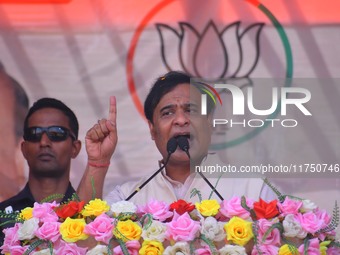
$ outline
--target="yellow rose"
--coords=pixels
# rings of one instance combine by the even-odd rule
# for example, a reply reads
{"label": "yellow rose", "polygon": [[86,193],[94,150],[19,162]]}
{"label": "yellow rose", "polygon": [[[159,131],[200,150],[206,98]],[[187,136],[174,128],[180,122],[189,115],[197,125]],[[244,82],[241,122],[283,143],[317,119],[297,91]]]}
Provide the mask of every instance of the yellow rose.
{"label": "yellow rose", "polygon": [[138,240],[140,239],[142,232],[142,228],[136,223],[131,220],[128,220],[124,221],[119,221],[116,226],[113,232],[115,236],[119,239],[124,240],[122,241]]}
{"label": "yellow rose", "polygon": [[98,216],[102,214],[103,213],[108,212],[110,208],[106,201],[104,201],[100,199],[96,199],[89,201],[89,202],[87,205],[86,204],[82,212],[82,215],[85,216]]}
{"label": "yellow rose", "polygon": [[291,245],[286,244],[280,247],[278,255],[299,255],[299,253],[296,247]]}
{"label": "yellow rose", "polygon": [[163,244],[161,242],[155,241],[154,241],[147,240],[143,241],[141,249],[139,250],[139,254],[142,255],[159,255],[163,254],[164,248]]}
{"label": "yellow rose", "polygon": [[218,212],[220,208],[220,204],[215,200],[202,200],[201,203],[195,203],[196,208],[201,214],[202,215],[207,217],[210,216],[215,216]]}
{"label": "yellow rose", "polygon": [[80,240],[84,240],[88,238],[88,235],[87,235],[83,232],[86,225],[85,220],[83,219],[72,219],[68,217],[65,221],[61,224],[59,229],[63,239],[67,242],[76,242]]}
{"label": "yellow rose", "polygon": [[248,221],[246,221],[238,217],[232,217],[231,220],[224,225],[224,228],[227,234],[227,240],[233,242],[233,243],[238,245],[243,246],[248,243],[248,241],[254,237],[254,235],[252,231],[252,223]]}
{"label": "yellow rose", "polygon": [[19,218],[24,220],[28,220],[32,218],[33,216],[33,208],[31,207],[27,207],[23,209],[22,209],[19,215]]}
{"label": "yellow rose", "polygon": [[320,249],[320,254],[322,255],[326,255],[327,253],[327,246],[332,242],[330,241],[325,241],[320,243],[320,247],[319,251]]}

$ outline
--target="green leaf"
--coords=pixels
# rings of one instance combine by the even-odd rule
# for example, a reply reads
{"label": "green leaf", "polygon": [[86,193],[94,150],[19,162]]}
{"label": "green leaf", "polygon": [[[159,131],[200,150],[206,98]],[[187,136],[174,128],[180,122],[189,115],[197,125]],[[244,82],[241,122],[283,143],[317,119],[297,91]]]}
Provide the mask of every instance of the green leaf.
{"label": "green leaf", "polygon": [[324,233],[329,232],[336,229],[338,227],[340,218],[339,213],[339,206],[337,205],[337,201],[335,201],[335,206],[334,204],[332,219],[328,226],[318,231],[317,233]]}
{"label": "green leaf", "polygon": [[211,240],[207,238],[206,237],[204,234],[201,234],[200,239],[206,243],[209,247],[209,248],[212,253],[212,254],[216,255],[215,254],[217,255],[218,253],[217,249],[212,240]]}
{"label": "green leaf", "polygon": [[252,228],[254,236],[254,244],[259,255],[263,255],[263,254],[260,248],[257,236],[258,236],[258,222],[256,221],[254,221],[252,225]]}
{"label": "green leaf", "polygon": [[23,255],[28,255],[33,251],[39,246],[44,243],[46,242],[43,240],[39,239],[35,241],[34,241],[24,253]]}
{"label": "green leaf", "polygon": [[331,247],[335,247],[340,248],[340,241],[335,241],[331,242],[332,243],[328,246]]}
{"label": "green leaf", "polygon": [[190,197],[191,198],[197,195],[199,199],[200,203],[202,200],[202,196],[200,191],[195,188],[193,189],[192,189]]}
{"label": "green leaf", "polygon": [[245,196],[242,196],[241,199],[241,205],[244,209],[250,213],[251,218],[255,221],[257,218],[255,211],[247,206],[246,200]]}
{"label": "green leaf", "polygon": [[121,239],[117,239],[118,242],[121,248],[124,255],[130,255],[130,254],[125,244]]}
{"label": "green leaf", "polygon": [[62,199],[64,198],[64,194],[53,194],[49,196],[40,201],[41,205],[43,203],[47,203],[52,202],[58,199]]}
{"label": "green leaf", "polygon": [[293,245],[289,245],[288,243],[288,247],[290,251],[292,254],[293,255],[298,255],[299,254],[298,249]]}
{"label": "green leaf", "polygon": [[268,236],[274,229],[278,229],[280,232],[282,234],[284,230],[282,225],[280,223],[276,223],[274,224],[269,228],[267,230],[263,236],[262,238],[262,242],[266,242],[265,241]]}
{"label": "green leaf", "polygon": [[151,225],[153,220],[152,215],[148,213],[148,214],[143,215],[143,216],[139,221],[143,227],[144,230],[147,230]]}
{"label": "green leaf", "polygon": [[[215,191],[217,187],[220,180],[222,176],[222,173],[218,178],[215,185],[214,184]],[[210,200],[214,192],[213,189],[210,194],[208,199]]]}
{"label": "green leaf", "polygon": [[310,243],[308,238],[307,237],[304,241],[304,255],[308,255],[308,253],[309,243]]}
{"label": "green leaf", "polygon": [[92,200],[94,200],[96,196],[96,191],[95,187],[94,180],[93,176],[91,176],[91,180],[92,194]]}

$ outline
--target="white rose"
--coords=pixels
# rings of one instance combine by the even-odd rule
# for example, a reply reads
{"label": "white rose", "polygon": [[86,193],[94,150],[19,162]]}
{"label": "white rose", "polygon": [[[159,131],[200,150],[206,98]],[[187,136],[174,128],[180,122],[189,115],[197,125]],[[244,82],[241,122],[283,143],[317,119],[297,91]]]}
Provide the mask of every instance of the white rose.
{"label": "white rose", "polygon": [[176,245],[170,246],[169,246],[164,250],[163,255],[190,255],[190,247],[188,243],[186,242],[178,242],[174,244]]}
{"label": "white rose", "polygon": [[215,218],[211,217],[207,217],[206,219],[202,220],[202,224],[201,233],[205,235],[205,237],[209,239],[210,240],[218,242],[224,240],[224,239],[226,236],[225,232],[224,231],[223,223],[217,221]]}
{"label": "white rose", "polygon": [[307,232],[303,230],[299,222],[295,221],[294,216],[293,214],[288,214],[283,221],[284,233],[283,233],[285,236],[294,238],[295,237],[303,239],[304,238],[307,236]]}
{"label": "white rose", "polygon": [[39,227],[39,219],[35,218],[31,218],[31,219],[24,221],[24,223],[20,225],[18,232],[18,239],[21,240],[27,240],[31,239],[35,236],[35,232]]}
{"label": "white rose", "polygon": [[137,207],[132,202],[126,201],[118,201],[120,202],[113,203],[111,206],[111,210],[115,215],[119,215],[121,213],[135,213],[137,211]]}
{"label": "white rose", "polygon": [[39,251],[33,252],[32,251],[32,255],[51,255],[55,255],[55,251],[54,249],[52,254],[51,253],[50,249],[46,248],[47,249],[43,249]]}
{"label": "white rose", "polygon": [[233,245],[226,245],[220,249],[219,252],[220,255],[247,255],[245,248],[241,246]]}
{"label": "white rose", "polygon": [[307,212],[312,211],[317,208],[317,205],[315,203],[310,200],[303,200],[303,202],[302,200],[303,204],[300,210],[303,212]]}
{"label": "white rose", "polygon": [[165,224],[161,222],[157,221],[153,221],[151,225],[146,229],[143,229],[142,236],[144,240],[156,240],[160,242],[162,242],[165,240],[166,236],[166,232],[167,228]]}
{"label": "white rose", "polygon": [[96,246],[87,252],[86,255],[107,255],[108,253],[108,247],[104,245],[96,245]]}

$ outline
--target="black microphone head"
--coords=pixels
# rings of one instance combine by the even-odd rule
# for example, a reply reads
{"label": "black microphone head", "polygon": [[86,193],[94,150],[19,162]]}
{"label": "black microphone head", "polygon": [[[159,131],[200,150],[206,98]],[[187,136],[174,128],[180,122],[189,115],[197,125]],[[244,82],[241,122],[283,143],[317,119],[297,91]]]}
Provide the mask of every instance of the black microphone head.
{"label": "black microphone head", "polygon": [[178,136],[177,139],[178,145],[180,148],[181,149],[186,152],[189,151],[189,146],[188,137],[184,136]]}
{"label": "black microphone head", "polygon": [[173,137],[170,139],[169,140],[167,144],[167,151],[169,155],[175,152],[177,148],[178,144],[176,139],[177,138]]}

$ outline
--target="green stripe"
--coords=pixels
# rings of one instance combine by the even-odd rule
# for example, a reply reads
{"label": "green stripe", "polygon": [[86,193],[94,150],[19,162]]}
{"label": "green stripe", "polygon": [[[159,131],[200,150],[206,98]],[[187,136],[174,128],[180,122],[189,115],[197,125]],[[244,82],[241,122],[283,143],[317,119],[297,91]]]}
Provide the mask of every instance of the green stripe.
{"label": "green stripe", "polygon": [[201,88],[201,90],[202,90],[210,96],[214,102],[215,106],[216,104],[216,100],[212,93],[208,90],[204,88]]}

